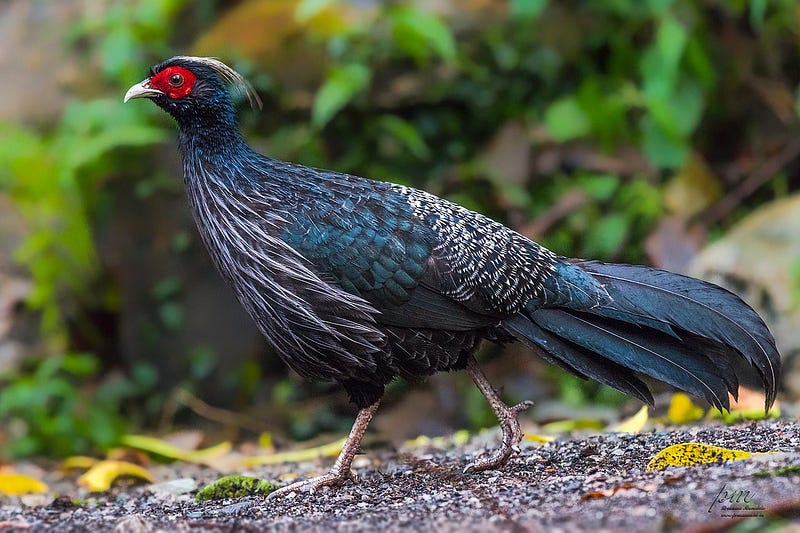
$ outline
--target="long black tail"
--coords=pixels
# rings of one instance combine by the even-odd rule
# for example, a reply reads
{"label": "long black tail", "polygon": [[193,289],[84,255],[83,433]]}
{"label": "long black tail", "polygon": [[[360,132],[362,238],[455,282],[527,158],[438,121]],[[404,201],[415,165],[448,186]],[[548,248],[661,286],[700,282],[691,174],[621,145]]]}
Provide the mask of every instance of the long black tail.
{"label": "long black tail", "polygon": [[575,261],[561,263],[546,284],[545,295],[540,301],[531,302],[523,312],[504,322],[505,327],[519,338],[538,348],[538,352],[548,360],[581,377],[594,379],[637,397],[652,405],[653,399],[646,385],[636,376],[636,372],[647,375],[703,398],[719,409],[729,408],[728,391],[736,398],[739,381],[732,362],[741,356],[759,371],[764,383],[767,410],[774,402],[780,367],[780,358],[771,333],[756,312],[735,295],[713,284],[692,278],[648,267]]}

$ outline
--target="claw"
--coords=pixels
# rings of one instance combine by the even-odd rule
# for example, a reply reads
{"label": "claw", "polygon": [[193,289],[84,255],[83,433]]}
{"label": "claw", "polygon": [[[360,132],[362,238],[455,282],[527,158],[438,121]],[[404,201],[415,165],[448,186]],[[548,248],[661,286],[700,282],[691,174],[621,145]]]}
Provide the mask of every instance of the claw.
{"label": "claw", "polygon": [[522,412],[534,405],[534,402],[530,400],[526,400],[519,403],[510,408],[510,410],[517,414]]}
{"label": "claw", "polygon": [[327,474],[313,478],[296,482],[284,487],[278,489],[269,494],[268,499],[276,498],[284,496],[294,492],[301,492],[305,490],[312,494],[321,488],[326,486],[335,487],[341,486],[355,478],[354,474],[350,471],[346,472],[336,472],[332,471]]}

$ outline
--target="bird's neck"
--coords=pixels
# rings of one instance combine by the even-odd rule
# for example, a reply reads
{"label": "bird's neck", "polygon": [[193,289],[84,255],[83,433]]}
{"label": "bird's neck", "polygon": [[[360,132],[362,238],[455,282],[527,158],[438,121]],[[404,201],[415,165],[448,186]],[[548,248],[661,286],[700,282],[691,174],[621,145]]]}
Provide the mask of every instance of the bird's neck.
{"label": "bird's neck", "polygon": [[235,187],[243,180],[248,180],[246,169],[248,160],[252,159],[254,153],[242,136],[235,122],[229,122],[180,124],[179,146],[183,157],[186,172],[187,186],[193,179],[211,180],[222,186]]}

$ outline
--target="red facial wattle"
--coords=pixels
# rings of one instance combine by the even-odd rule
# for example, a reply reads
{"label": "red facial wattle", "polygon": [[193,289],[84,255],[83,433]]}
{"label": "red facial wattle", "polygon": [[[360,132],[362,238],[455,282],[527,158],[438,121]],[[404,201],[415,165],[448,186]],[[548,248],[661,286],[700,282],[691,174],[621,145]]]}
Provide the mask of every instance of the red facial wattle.
{"label": "red facial wattle", "polygon": [[170,98],[175,99],[179,99],[184,97],[191,93],[194,84],[196,80],[196,75],[189,70],[179,66],[171,66],[163,70],[152,76],[149,80],[149,87],[160,90]]}

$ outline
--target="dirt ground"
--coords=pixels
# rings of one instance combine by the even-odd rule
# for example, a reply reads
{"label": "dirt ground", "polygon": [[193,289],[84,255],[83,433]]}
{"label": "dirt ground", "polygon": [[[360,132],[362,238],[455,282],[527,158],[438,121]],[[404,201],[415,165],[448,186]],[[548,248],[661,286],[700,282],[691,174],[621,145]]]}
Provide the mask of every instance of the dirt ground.
{"label": "dirt ground", "polygon": [[[323,489],[315,494],[297,494],[274,500],[253,496],[234,500],[194,503],[194,489],[220,477],[217,472],[178,462],[151,468],[159,484],[121,487],[99,496],[65,492],[55,501],[34,496],[0,500],[0,530],[55,531],[263,531],[267,530],[340,531],[601,531],[725,531],[736,526],[745,530],[769,524],[786,531],[800,531],[800,474],[795,467],[800,466],[800,421],[783,419],[728,427],[709,426],[634,434],[608,434],[560,439],[546,444],[524,443],[522,452],[501,471],[465,475],[460,472],[467,463],[496,443],[496,431],[478,435],[465,445],[444,450],[415,449],[412,454],[372,448],[357,459],[358,481],[339,489]],[[757,452],[776,452],[738,461],[648,472],[645,467],[652,456],[668,445],[692,441]],[[292,475],[307,476],[322,472],[331,463],[324,461],[307,464],[257,468],[246,473],[284,483]]]}

